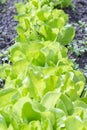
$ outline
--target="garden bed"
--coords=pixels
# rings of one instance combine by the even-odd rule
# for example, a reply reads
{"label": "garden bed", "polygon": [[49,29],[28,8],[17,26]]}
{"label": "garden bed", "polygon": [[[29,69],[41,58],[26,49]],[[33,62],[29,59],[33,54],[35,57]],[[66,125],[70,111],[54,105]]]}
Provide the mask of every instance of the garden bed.
{"label": "garden bed", "polygon": [[[73,51],[70,52],[69,55],[70,58],[75,59],[76,63],[78,63],[80,68],[84,71],[84,68],[87,64],[87,48],[84,47],[84,43],[86,43],[87,41],[87,1],[85,0],[73,0],[74,6],[72,7],[68,7],[70,8],[65,9],[65,11],[69,16],[69,22],[76,28],[76,32],[74,40],[73,39],[71,46],[72,44]],[[14,18],[15,13],[16,15],[16,10],[14,4],[15,2],[19,2],[22,0],[9,0],[8,2],[2,5],[0,5],[0,20],[1,18],[0,23],[0,52],[2,52],[2,51],[7,49],[7,48],[13,44],[14,44],[16,35],[17,35],[15,30],[16,24],[17,26],[17,22]]]}
{"label": "garden bed", "polygon": [[[87,95],[86,80],[83,74],[79,69],[80,66],[86,76],[87,65],[86,64],[87,45],[86,38],[86,23],[85,14],[81,8],[85,7],[86,3],[79,1],[73,1],[74,3],[72,7],[69,7],[63,10],[57,10],[57,8],[66,6],[70,5],[71,1],[67,1],[62,0],[62,3],[57,3],[48,1],[32,0],[26,3],[22,3],[16,4],[17,12],[16,18],[19,23],[17,27],[16,26],[18,22],[14,20],[14,16],[16,12],[14,5],[9,0],[5,5],[1,5],[1,27],[1,43],[0,76],[0,114],[1,122],[0,129],[15,130],[52,130],[56,129],[73,130],[86,130],[87,120],[87,110]],[[68,25],[68,18],[67,13],[69,16],[69,23],[73,25]],[[74,38],[75,31],[76,27],[76,34]],[[80,17],[80,13],[84,17]],[[76,12],[80,10],[79,14]],[[11,22],[15,24],[10,25]],[[72,63],[72,59],[73,60],[75,64]],[[11,20],[10,23],[7,21]],[[13,32],[14,35],[12,35],[12,30]],[[13,45],[10,49],[8,48]],[[4,18],[6,14],[6,19]],[[15,27],[17,29],[15,32]],[[76,17],[78,14],[78,18]],[[11,11],[10,13],[9,8]]]}

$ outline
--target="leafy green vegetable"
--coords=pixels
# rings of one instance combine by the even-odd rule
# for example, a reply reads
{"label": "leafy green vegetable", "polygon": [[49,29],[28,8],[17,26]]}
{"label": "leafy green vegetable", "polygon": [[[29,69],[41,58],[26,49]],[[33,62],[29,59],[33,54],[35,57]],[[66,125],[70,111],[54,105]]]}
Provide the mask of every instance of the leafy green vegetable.
{"label": "leafy green vegetable", "polygon": [[4,89],[0,89],[0,126],[1,130],[60,130],[86,130],[87,120],[87,102],[86,97],[80,98],[80,96],[85,84],[85,79],[82,73],[73,69],[74,65],[68,58],[67,54],[68,50],[65,46],[70,43],[74,36],[75,32],[74,28],[70,25],[67,24],[68,16],[61,10],[54,9],[54,6],[58,6],[61,5],[61,7],[66,7],[71,4],[71,0],[32,0],[24,4],[22,3],[16,4],[18,14],[15,18],[19,21],[19,25],[17,27],[17,31],[18,35],[16,39],[16,43],[8,50],[9,58],[12,63],[12,65],[5,64],[0,67],[0,77],[6,80],[5,82]]}

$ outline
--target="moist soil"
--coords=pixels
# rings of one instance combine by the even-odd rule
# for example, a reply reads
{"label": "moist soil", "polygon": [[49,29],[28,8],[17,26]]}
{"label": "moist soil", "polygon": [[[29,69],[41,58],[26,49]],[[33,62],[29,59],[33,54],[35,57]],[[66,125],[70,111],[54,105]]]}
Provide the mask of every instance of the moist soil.
{"label": "moist soil", "polygon": [[71,53],[70,59],[71,58],[75,58],[76,63],[78,63],[80,68],[83,70],[87,64],[87,0],[73,0],[74,6],[72,7],[68,7],[70,8],[65,9],[65,11],[69,16],[69,22],[75,27],[76,31],[75,37],[73,41],[72,42],[74,48],[74,44],[78,44],[77,45],[79,51],[82,46],[83,46],[84,50],[85,51],[81,53],[80,51],[80,55],[77,56],[75,53]]}
{"label": "moist soil", "polygon": [[7,46],[8,47],[14,43],[14,39],[16,36],[16,34],[15,27],[17,23],[14,19],[14,14],[15,16],[16,12],[14,5],[15,2],[18,2],[18,0],[11,0],[6,3],[2,5],[0,3],[0,52],[3,48],[4,50]]}
{"label": "moist soil", "polygon": [[[15,40],[14,40],[17,34],[16,33],[15,26],[16,28],[17,22],[14,18],[14,15],[18,14],[16,12],[16,10],[14,4],[16,2],[20,2],[23,0],[8,0],[5,4],[1,5],[0,3],[0,53],[7,49],[7,48],[13,44],[14,44]],[[84,43],[87,43],[87,0],[73,0],[74,5],[72,6],[74,7],[68,7],[68,8],[64,10],[69,16],[69,23],[70,23],[74,26],[76,30],[76,34],[74,40],[73,40],[71,45],[74,47],[74,44],[77,44],[78,49],[79,48],[83,46],[84,48]],[[81,53],[81,54],[77,56],[74,51],[69,53],[69,57],[72,59],[74,58],[77,64],[79,64],[79,66],[84,72],[84,69],[87,64],[87,50]],[[2,63],[3,59],[4,58],[0,58],[0,63]]]}

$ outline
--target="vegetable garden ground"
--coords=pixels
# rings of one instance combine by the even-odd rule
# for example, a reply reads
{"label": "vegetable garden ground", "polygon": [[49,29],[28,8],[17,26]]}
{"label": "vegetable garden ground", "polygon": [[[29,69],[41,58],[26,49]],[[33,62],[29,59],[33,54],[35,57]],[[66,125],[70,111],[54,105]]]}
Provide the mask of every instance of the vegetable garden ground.
{"label": "vegetable garden ground", "polygon": [[[70,53],[70,55],[69,53],[70,58],[74,59],[79,66],[83,71],[85,74],[85,76],[87,72],[87,68],[85,67],[87,64],[87,47],[85,44],[85,48],[83,44],[87,42],[87,0],[73,0],[74,5],[73,9],[72,7],[67,7],[69,8],[64,9],[65,11],[69,16],[69,22],[75,27],[76,31],[75,37],[73,42],[72,40],[73,46],[72,44],[73,48]],[[8,2],[2,5],[0,5],[0,20],[1,18],[0,23],[0,51],[6,50],[6,48],[7,48],[13,44],[14,44],[14,40],[16,36],[15,26],[17,25],[17,21],[14,18],[15,13],[16,15],[16,10],[14,4],[16,2],[20,2],[23,0],[9,0]],[[0,58],[0,63],[2,62],[2,58]]]}
{"label": "vegetable garden ground", "polygon": [[0,130],[87,130],[87,0],[73,0],[71,5],[71,0],[57,0],[59,1],[51,0],[23,0],[8,0],[4,3],[1,1],[3,4],[0,3]]}

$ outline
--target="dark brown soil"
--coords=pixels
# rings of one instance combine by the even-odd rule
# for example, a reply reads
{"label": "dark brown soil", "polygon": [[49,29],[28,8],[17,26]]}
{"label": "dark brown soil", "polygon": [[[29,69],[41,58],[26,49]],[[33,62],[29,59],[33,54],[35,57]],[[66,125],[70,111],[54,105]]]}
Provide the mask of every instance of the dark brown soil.
{"label": "dark brown soil", "polygon": [[17,23],[14,18],[15,13],[16,15],[16,10],[14,4],[15,2],[19,2],[22,0],[8,0],[7,3],[6,3],[2,5],[0,3],[0,52],[3,48],[4,49],[8,47],[14,43],[14,38],[15,40],[16,34],[15,27]]}
{"label": "dark brown soil", "polygon": [[83,45],[86,43],[87,43],[87,0],[73,0],[74,6],[73,8],[69,7],[68,9],[65,9],[65,11],[69,16],[69,21],[76,29],[76,33],[73,43],[72,41],[73,45],[73,47],[75,42],[78,46],[78,48],[82,48],[80,47],[84,46],[84,51],[85,52],[83,52],[78,56],[77,56],[73,53],[71,57],[75,58],[77,63],[78,63],[80,68],[83,69],[84,69],[84,68],[87,64],[87,49],[85,49],[85,47],[87,48],[87,45]]}
{"label": "dark brown soil", "polygon": [[[22,2],[22,0],[5,0],[8,1],[4,4],[0,4],[0,54],[10,46],[13,44],[14,44],[16,35],[17,35],[16,32],[16,28],[17,22],[14,18],[15,15],[17,14],[14,4],[18,2]],[[2,60],[0,57],[0,62],[1,64]]]}

